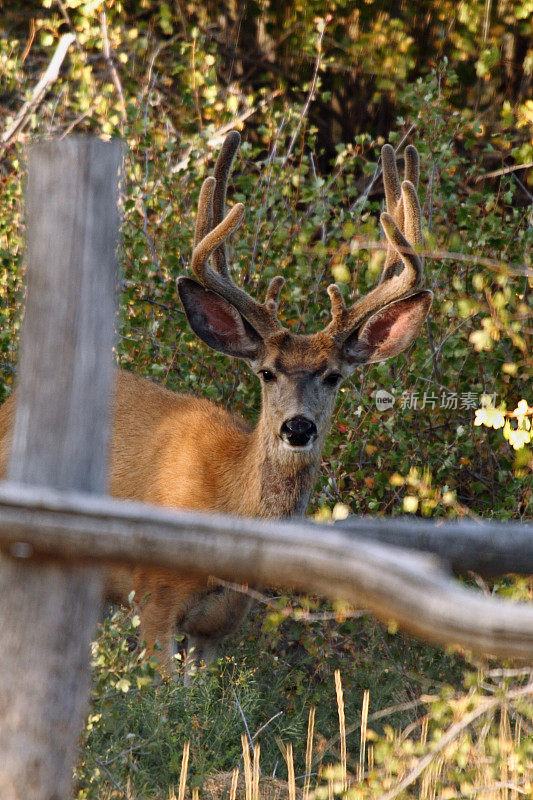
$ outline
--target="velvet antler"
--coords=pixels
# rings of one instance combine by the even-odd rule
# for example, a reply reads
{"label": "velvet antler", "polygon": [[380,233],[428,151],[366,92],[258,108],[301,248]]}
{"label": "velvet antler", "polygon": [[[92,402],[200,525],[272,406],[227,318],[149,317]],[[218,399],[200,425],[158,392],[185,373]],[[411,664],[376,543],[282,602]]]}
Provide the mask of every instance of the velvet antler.
{"label": "velvet antler", "polygon": [[[236,131],[231,131],[226,137],[217,160],[213,176],[206,179],[201,188],[198,204],[198,209],[193,252],[191,266],[196,276],[204,287],[217,293],[232,304],[263,336],[268,336],[283,329],[276,315],[279,295],[285,280],[280,275],[273,278],[269,284],[264,305],[257,301],[236,285],[231,278],[227,262],[226,239],[241,226],[244,216],[244,205],[238,202],[226,216],[226,199],[227,185],[232,163],[240,143],[240,134]],[[211,256],[214,262],[212,266],[208,263]]]}
{"label": "velvet antler", "polygon": [[416,148],[410,145],[405,150],[405,179],[400,186],[394,149],[387,144],[382,147],[382,166],[387,210],[381,216],[381,223],[387,239],[387,251],[380,283],[365,296],[359,299],[350,307],[346,307],[338,286],[331,284],[327,290],[331,300],[332,321],[324,331],[334,338],[342,340],[373,312],[410,292],[418,286],[421,280],[423,263],[415,248],[422,243],[422,219],[417,193],[419,174],[419,158]]}

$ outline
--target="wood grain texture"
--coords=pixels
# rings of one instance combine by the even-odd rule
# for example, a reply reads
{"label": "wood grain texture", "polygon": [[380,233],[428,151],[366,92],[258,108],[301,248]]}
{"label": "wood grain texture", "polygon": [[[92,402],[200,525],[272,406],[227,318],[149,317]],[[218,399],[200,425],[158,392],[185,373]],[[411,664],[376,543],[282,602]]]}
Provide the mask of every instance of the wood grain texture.
{"label": "wood grain texture", "polygon": [[118,226],[118,173],[120,145],[97,140],[74,137],[60,143],[50,142],[33,147],[29,153],[27,195],[27,295],[19,370],[19,394],[8,479],[36,485],[104,492],[108,442],[108,400],[111,381],[116,272],[115,260]]}
{"label": "wood grain texture", "polygon": [[367,537],[373,541],[437,555],[458,575],[473,571],[487,577],[493,577],[511,573],[523,575],[533,575],[533,525],[516,522],[502,522],[486,520],[464,520],[452,522],[434,521],[415,518],[374,519],[351,516],[344,520],[336,522],[335,526],[355,535]]}
{"label": "wood grain texture", "polygon": [[[439,645],[455,644],[479,654],[529,659],[533,658],[533,605],[512,603],[486,596],[457,582],[434,556],[370,541],[367,537],[335,527],[295,521],[284,522],[174,511],[142,504],[77,494],[17,487],[5,483],[0,486],[0,540],[2,548],[19,548],[28,555],[78,557],[105,562],[163,567],[188,575],[201,573],[216,575],[220,578],[264,586],[275,585],[346,600],[364,606],[385,621],[395,620],[407,631]],[[487,535],[493,530],[533,534],[532,525],[480,522]],[[471,524],[456,523],[458,531],[471,529]],[[394,526],[394,520],[381,520],[382,525]]]}
{"label": "wood grain texture", "polygon": [[[27,303],[22,335],[18,401],[9,478],[21,484],[98,492],[104,491],[107,442],[107,413],[111,380],[111,348],[113,339],[118,223],[117,203],[120,144],[75,137],[66,141],[41,143],[30,149],[27,190]],[[56,800],[70,796],[73,764],[88,691],[89,644],[98,616],[102,594],[102,573],[92,565],[60,561],[33,562],[3,556],[0,562],[0,794],[3,800]]]}

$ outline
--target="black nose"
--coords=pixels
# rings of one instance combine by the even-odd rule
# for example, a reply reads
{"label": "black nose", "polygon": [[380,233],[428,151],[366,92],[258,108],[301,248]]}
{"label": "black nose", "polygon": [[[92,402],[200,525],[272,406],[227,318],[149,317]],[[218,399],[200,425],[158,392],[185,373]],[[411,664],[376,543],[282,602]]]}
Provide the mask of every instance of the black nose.
{"label": "black nose", "polygon": [[281,427],[281,437],[289,444],[294,447],[301,447],[305,446],[317,436],[317,429],[315,423],[303,416],[299,415],[284,422]]}

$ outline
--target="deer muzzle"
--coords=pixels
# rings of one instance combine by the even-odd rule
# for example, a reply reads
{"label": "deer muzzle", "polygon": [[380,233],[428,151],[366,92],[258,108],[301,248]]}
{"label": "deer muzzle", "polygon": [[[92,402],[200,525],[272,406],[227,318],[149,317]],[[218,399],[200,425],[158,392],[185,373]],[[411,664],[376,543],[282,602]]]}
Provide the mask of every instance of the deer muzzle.
{"label": "deer muzzle", "polygon": [[283,441],[290,446],[296,448],[301,448],[309,446],[317,437],[317,428],[315,423],[311,420],[301,415],[298,415],[287,420],[282,424],[280,434]]}

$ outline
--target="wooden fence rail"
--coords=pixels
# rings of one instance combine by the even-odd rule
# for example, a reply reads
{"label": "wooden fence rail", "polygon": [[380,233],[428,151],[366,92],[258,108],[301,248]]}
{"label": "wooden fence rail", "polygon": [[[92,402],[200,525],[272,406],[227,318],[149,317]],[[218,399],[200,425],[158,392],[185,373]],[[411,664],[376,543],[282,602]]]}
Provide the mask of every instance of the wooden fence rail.
{"label": "wooden fence rail", "polygon": [[457,574],[475,572],[485,577],[501,576],[510,573],[521,575],[533,575],[533,524],[482,519],[468,520],[463,519],[455,522],[433,521],[415,518],[373,518],[351,516],[335,523],[336,527],[370,538],[374,541],[438,555],[442,562]]}
{"label": "wooden fence rail", "polygon": [[[533,658],[533,605],[516,604],[486,596],[457,582],[436,556],[383,544],[341,528],[302,521],[285,522],[174,511],[142,504],[98,497],[2,484],[0,488],[0,541],[15,554],[106,562],[117,562],[173,569],[177,572],[214,574],[223,579],[266,586],[271,585],[302,590],[334,599],[345,599],[369,609],[384,621],[392,621],[425,639],[441,645],[457,644],[479,654],[488,653],[502,657]],[[498,525],[487,523],[482,526],[487,542]],[[468,535],[470,524],[449,524]],[[533,532],[523,531],[525,550]],[[394,526],[393,518],[385,523]],[[503,527],[511,532],[512,524]],[[369,530],[362,519],[361,526]]]}
{"label": "wooden fence rail", "polygon": [[261,586],[278,585],[359,603],[386,621],[394,620],[412,632],[439,644],[458,644],[473,651],[507,657],[533,658],[533,607],[488,597],[455,581],[450,571],[475,570],[492,575],[510,571],[533,573],[533,526],[485,522],[430,523],[425,521],[350,519],[346,527],[318,525],[304,521],[280,522],[174,511],[110,499],[104,494],[116,274],[118,144],[78,137],[35,146],[30,153],[27,200],[28,254],[28,285],[15,430],[8,480],[0,486],[0,794],[3,800],[58,800],[69,796],[73,761],[88,691],[88,652],[102,598],[101,567],[113,562],[168,568],[180,573],[196,572]]}

